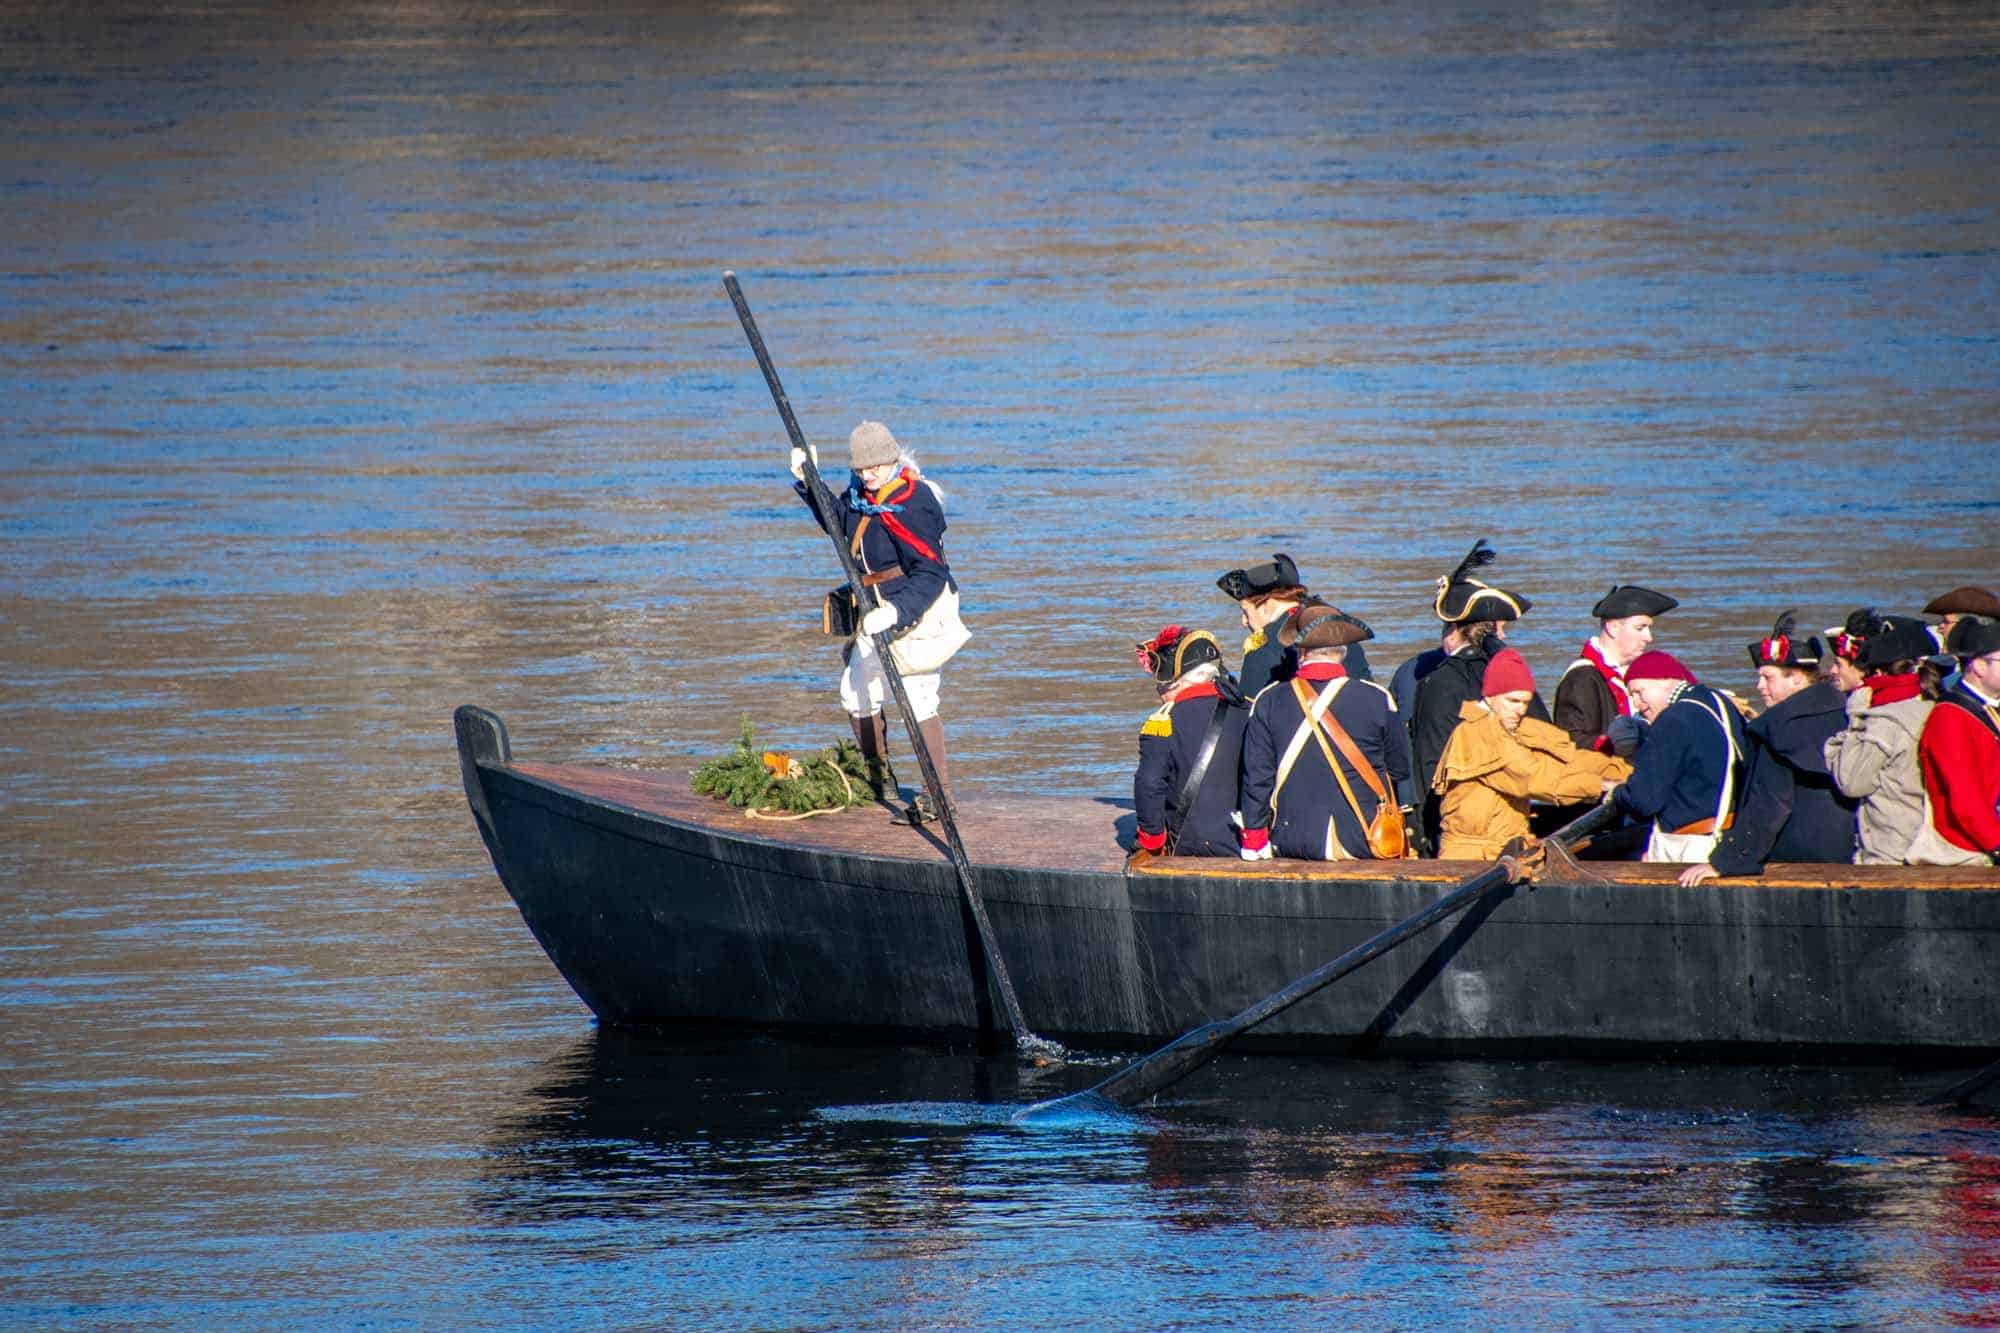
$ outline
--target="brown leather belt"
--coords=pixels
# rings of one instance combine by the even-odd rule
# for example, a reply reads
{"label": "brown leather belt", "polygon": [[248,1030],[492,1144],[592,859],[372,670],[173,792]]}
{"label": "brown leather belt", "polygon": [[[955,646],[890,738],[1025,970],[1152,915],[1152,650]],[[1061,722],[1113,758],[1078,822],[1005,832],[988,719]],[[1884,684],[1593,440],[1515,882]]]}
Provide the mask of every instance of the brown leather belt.
{"label": "brown leather belt", "polygon": [[[1717,831],[1716,821],[1711,817],[1668,832],[1675,836],[1690,835],[1708,835]],[[1720,828],[1725,831],[1733,826],[1734,816],[1733,812],[1723,818]]]}
{"label": "brown leather belt", "polygon": [[898,569],[891,569],[871,573],[863,575],[861,582],[863,587],[871,588],[876,587],[895,579],[902,577],[902,571]]}

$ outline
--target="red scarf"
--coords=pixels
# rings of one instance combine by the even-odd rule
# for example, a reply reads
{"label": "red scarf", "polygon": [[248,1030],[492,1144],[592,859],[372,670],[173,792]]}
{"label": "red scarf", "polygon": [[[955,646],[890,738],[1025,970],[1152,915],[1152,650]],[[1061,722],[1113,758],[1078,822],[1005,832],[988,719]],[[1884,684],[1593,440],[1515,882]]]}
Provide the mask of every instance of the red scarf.
{"label": "red scarf", "polygon": [[1869,703],[1871,707],[1878,707],[1915,697],[1921,692],[1916,672],[1899,675],[1880,674],[1867,677],[1862,686],[1870,691]]}
{"label": "red scarf", "polygon": [[1346,673],[1341,663],[1329,661],[1316,661],[1303,664],[1296,671],[1297,678],[1314,682],[1323,682],[1345,677]]}
{"label": "red scarf", "polygon": [[[942,564],[942,558],[935,549],[918,538],[894,513],[884,512],[878,516],[895,538],[927,559]],[[900,504],[914,492],[918,481],[906,470],[902,470],[885,486],[871,493],[871,502],[880,505]]]}
{"label": "red scarf", "polygon": [[1580,656],[1595,668],[1610,688],[1618,714],[1624,716],[1631,716],[1631,705],[1622,669],[1612,667],[1604,658],[1593,637],[1584,644]]}

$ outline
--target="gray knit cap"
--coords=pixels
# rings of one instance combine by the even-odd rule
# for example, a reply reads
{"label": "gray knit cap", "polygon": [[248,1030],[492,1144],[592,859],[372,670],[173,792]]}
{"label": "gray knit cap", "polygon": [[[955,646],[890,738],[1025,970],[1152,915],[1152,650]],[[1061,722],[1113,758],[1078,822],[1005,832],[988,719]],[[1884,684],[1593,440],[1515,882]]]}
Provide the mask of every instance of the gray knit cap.
{"label": "gray knit cap", "polygon": [[851,469],[857,471],[897,461],[900,455],[899,445],[887,427],[879,421],[863,420],[851,433],[849,441]]}

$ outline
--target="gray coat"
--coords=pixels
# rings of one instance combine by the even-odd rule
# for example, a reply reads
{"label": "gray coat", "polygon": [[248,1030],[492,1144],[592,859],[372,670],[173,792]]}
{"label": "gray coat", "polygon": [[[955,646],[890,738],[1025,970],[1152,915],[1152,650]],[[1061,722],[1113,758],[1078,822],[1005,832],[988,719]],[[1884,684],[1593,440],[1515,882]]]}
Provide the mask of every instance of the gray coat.
{"label": "gray coat", "polygon": [[1925,824],[1925,794],[1917,756],[1918,741],[1933,704],[1919,695],[1876,708],[1868,703],[1868,691],[1861,688],[1848,696],[1849,727],[1829,738],[1822,749],[1829,770],[1841,793],[1860,801],[1857,864],[1904,864],[1912,842]]}

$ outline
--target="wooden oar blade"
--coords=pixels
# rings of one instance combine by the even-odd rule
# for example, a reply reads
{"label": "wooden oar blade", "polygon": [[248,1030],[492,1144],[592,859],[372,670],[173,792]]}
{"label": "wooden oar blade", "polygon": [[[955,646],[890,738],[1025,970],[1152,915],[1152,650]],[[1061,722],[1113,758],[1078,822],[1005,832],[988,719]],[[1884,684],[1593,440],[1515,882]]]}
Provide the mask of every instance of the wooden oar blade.
{"label": "wooden oar blade", "polygon": [[1225,1021],[1210,1024],[1184,1034],[1168,1045],[1129,1065],[1091,1088],[1089,1092],[1123,1107],[1136,1107],[1213,1058],[1219,1046],[1235,1035],[1238,1025]]}

